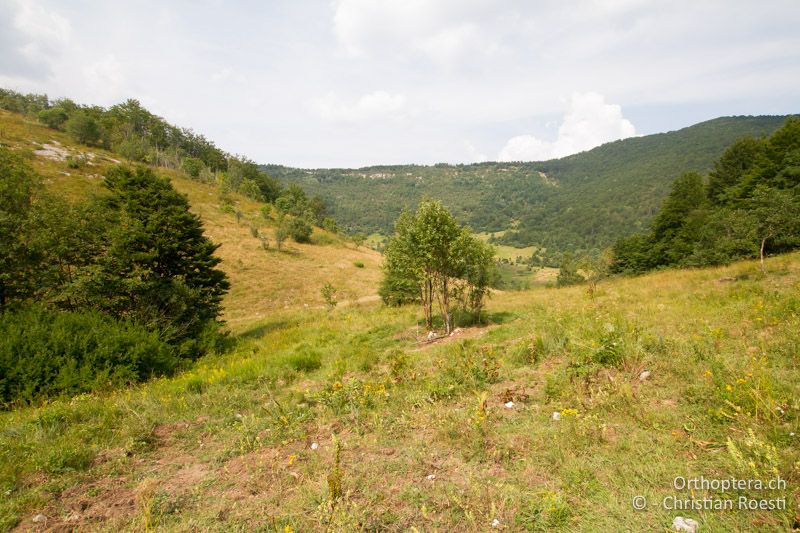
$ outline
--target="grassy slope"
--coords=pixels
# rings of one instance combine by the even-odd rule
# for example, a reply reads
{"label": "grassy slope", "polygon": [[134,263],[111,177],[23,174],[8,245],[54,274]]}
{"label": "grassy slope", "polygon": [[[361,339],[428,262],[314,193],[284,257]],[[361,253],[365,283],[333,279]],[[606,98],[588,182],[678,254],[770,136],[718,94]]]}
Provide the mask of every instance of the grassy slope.
{"label": "grassy slope", "polygon": [[[665,530],[677,514],[700,520],[702,531],[789,530],[800,498],[799,434],[800,254],[768,259],[765,277],[753,261],[712,269],[665,272],[602,283],[594,300],[580,287],[496,294],[489,305],[492,324],[433,344],[420,344],[416,308],[386,309],[371,302],[334,310],[279,310],[243,331],[236,353],[206,359],[183,375],[108,394],[95,394],[0,414],[0,490],[0,525],[30,527],[36,512],[49,516],[48,525],[107,530],[353,531],[358,530],[487,531],[495,518],[505,530],[574,531]],[[789,510],[734,512],[664,511],[656,504],[641,512],[631,511],[631,497],[641,493],[655,503],[668,494],[689,495],[671,488],[674,476],[748,477],[747,466],[737,467],[725,445],[729,438],[743,450],[747,462],[755,449],[744,446],[748,429],[776,446],[777,469],[788,484]],[[592,369],[579,362],[597,354],[621,359],[618,365]],[[341,496],[333,502],[329,484],[341,480]],[[770,465],[756,457],[754,464],[763,474]],[[341,445],[341,465],[335,467],[336,441]],[[644,382],[637,377],[644,368],[653,372]],[[554,411],[564,412],[560,421],[550,419]]]}
{"label": "grassy slope", "polygon": [[[220,211],[216,188],[188,179],[183,173],[159,168],[158,173],[170,177],[175,188],[188,196],[193,211],[201,215],[208,236],[221,246],[217,253],[223,259],[222,266],[230,278],[232,289],[225,302],[225,318],[233,328],[264,316],[277,309],[324,305],[319,289],[328,281],[339,290],[339,300],[374,299],[380,272],[380,254],[366,248],[357,249],[337,236],[316,227],[311,244],[300,244],[289,241],[280,253],[275,248],[274,219],[267,221],[260,214],[260,204],[241,197],[236,197],[237,207],[244,215],[239,224],[233,215]],[[119,155],[76,145],[64,134],[44,127],[20,115],[0,110],[0,144],[22,151],[40,150],[40,145],[55,140],[73,155],[89,153],[95,154],[94,164],[71,170],[64,161],[32,155],[31,163],[38,172],[45,177],[51,190],[70,199],[82,198],[102,190],[100,185],[103,169],[114,164]],[[256,225],[269,236],[271,251],[264,251],[259,240],[251,235],[250,225]],[[356,262],[364,263],[364,268],[355,267]]]}

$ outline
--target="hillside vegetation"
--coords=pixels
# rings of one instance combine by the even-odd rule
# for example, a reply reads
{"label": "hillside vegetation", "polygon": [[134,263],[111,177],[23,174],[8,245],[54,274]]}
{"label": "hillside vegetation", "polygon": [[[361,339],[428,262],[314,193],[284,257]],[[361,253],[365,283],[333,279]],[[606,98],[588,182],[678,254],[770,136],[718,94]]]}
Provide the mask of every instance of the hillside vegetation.
{"label": "hillside vegetation", "polygon": [[[320,290],[327,281],[339,289],[340,301],[377,298],[377,288],[380,277],[380,254],[364,247],[358,247],[341,236],[316,227],[309,243],[286,242],[280,252],[276,248],[277,213],[273,208],[266,219],[262,213],[263,203],[235,194],[230,195],[234,210],[228,209],[217,186],[196,181],[180,170],[159,167],[155,172],[170,178],[171,184],[188,198],[191,210],[201,217],[206,235],[221,247],[215,252],[222,260],[220,267],[231,281],[231,289],[223,301],[223,318],[233,327],[266,316],[275,309],[324,306]],[[50,129],[23,115],[0,110],[0,144],[22,154],[27,154],[28,161],[35,171],[43,177],[49,191],[68,200],[77,201],[101,192],[102,177],[106,170],[124,160],[119,155],[100,148],[77,145],[67,134]],[[267,237],[270,247],[265,251],[260,238],[253,236],[251,225]],[[76,168],[72,160],[85,158],[85,162]]]}
{"label": "hillside vegetation", "polygon": [[[356,531],[360,530],[483,531],[498,527],[513,531],[662,530],[679,514],[699,520],[703,531],[784,531],[791,528],[800,494],[798,331],[800,325],[800,255],[768,258],[764,275],[754,261],[705,270],[667,272],[601,283],[592,300],[580,287],[494,295],[488,306],[491,325],[426,344],[424,332],[411,326],[418,317],[416,308],[388,308],[367,304],[334,310],[279,310],[245,329],[235,353],[205,359],[180,376],[106,394],[91,394],[0,414],[0,524],[5,528],[29,529],[36,514],[47,516],[47,527],[107,530]],[[709,478],[784,478],[788,488],[777,492],[738,491],[726,497],[787,498],[785,511],[670,511],[660,507],[663,497],[689,498],[689,492],[673,489],[673,478],[701,476]],[[630,500],[641,493],[651,502],[645,511],[633,512]],[[715,491],[695,491],[694,497],[724,496]]]}
{"label": "hillside vegetation", "polygon": [[391,234],[394,223],[403,207],[413,208],[425,196],[441,200],[460,221],[469,225],[476,231],[499,232],[498,242],[523,247],[534,245],[545,249],[540,252],[548,264],[558,265],[556,251],[577,253],[609,247],[617,238],[646,228],[668,192],[672,181],[684,172],[707,172],[727,146],[743,136],[762,137],[777,129],[787,118],[778,116],[719,118],[676,131],[613,142],[583,153],[547,162],[493,163],[424,166],[416,165],[379,166],[356,169],[298,169],[269,164],[264,167],[269,174],[284,182],[298,184],[310,193],[321,195],[330,206],[332,213],[339,223],[350,231]]}
{"label": "hillside vegetation", "polygon": [[706,176],[689,172],[676,180],[648,232],[627,237],[615,243],[613,269],[619,272],[640,272],[664,266],[693,266],[724,263],[734,259],[758,256],[795,249],[800,246],[800,119],[791,118],[777,132],[762,140],[745,138],[731,145],[715,163],[712,171]]}

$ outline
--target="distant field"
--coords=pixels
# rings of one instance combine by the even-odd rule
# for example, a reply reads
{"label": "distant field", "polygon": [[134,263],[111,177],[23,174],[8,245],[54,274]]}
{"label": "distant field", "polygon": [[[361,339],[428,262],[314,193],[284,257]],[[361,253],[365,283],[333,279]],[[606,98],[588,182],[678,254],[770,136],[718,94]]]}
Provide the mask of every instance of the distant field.
{"label": "distant field", "polygon": [[388,239],[388,237],[384,235],[377,233],[373,233],[368,236],[366,241],[366,245],[374,249],[379,249],[385,246]]}
{"label": "distant field", "polygon": [[[500,244],[493,244],[496,251],[496,257],[514,262],[520,257],[524,260],[529,259],[539,248],[535,246],[530,246],[522,248]],[[492,235],[499,237],[503,235],[506,231],[501,231],[497,232],[485,232],[477,233],[476,236],[485,242],[487,242]]]}

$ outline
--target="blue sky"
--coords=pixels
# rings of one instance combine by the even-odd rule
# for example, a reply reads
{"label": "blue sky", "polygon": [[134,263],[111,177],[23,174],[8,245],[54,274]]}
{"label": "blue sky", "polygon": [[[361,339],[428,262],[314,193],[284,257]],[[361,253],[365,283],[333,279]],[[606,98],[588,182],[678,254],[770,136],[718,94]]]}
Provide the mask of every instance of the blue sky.
{"label": "blue sky", "polygon": [[245,2],[228,1],[152,2],[0,0],[0,86],[69,97],[79,102],[110,105],[132,97],[173,123],[194,128],[228,151],[244,154],[259,162],[311,167],[404,163],[467,162],[502,159],[542,160],[580,151],[614,139],[675,129],[721,115],[800,113],[800,9],[796,1],[615,1],[365,0]]}

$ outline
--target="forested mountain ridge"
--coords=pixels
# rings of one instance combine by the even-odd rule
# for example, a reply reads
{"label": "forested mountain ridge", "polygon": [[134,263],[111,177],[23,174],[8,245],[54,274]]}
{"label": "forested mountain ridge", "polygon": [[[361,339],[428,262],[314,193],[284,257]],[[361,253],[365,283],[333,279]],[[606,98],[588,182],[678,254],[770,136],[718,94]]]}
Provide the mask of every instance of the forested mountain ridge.
{"label": "forested mountain ridge", "polygon": [[261,167],[284,183],[298,184],[308,192],[323,196],[340,225],[352,232],[390,234],[394,221],[404,207],[413,207],[425,195],[440,200],[462,221],[478,231],[505,232],[496,237],[499,242],[521,246],[534,245],[547,248],[549,252],[578,252],[607,247],[619,237],[647,227],[668,192],[673,180],[686,171],[706,172],[729,144],[743,137],[761,137],[771,133],[787,120],[785,116],[739,116],[718,118],[675,131],[626,139],[606,144],[589,151],[546,162],[492,162],[463,165],[438,164],[433,166],[415,165],[374,166],[357,169],[301,169],[275,165]]}

